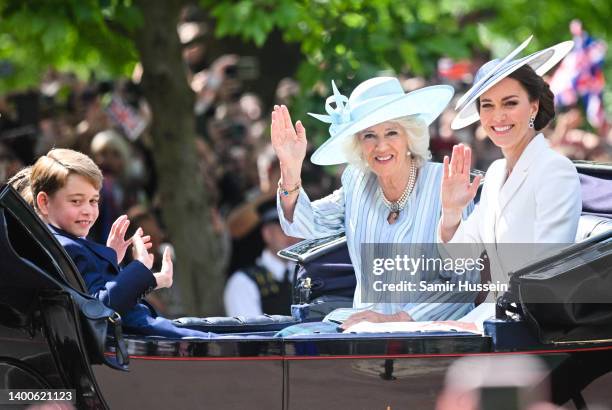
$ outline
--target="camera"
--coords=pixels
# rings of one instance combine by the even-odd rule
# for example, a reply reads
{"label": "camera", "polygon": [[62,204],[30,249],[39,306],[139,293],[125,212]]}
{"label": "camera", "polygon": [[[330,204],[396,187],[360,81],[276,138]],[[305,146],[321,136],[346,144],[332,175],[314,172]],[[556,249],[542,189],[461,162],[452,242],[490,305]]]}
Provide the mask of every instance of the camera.
{"label": "camera", "polygon": [[227,138],[234,142],[238,143],[243,141],[246,136],[246,128],[244,124],[238,123],[230,123],[225,132]]}
{"label": "camera", "polygon": [[234,65],[230,65],[225,68],[224,73],[227,78],[238,78],[238,68],[236,64],[232,64]]}
{"label": "camera", "polygon": [[259,62],[256,57],[248,56],[243,56],[239,58],[236,64],[233,64],[226,67],[224,73],[227,78],[232,78],[249,81],[258,79],[260,74],[259,67]]}

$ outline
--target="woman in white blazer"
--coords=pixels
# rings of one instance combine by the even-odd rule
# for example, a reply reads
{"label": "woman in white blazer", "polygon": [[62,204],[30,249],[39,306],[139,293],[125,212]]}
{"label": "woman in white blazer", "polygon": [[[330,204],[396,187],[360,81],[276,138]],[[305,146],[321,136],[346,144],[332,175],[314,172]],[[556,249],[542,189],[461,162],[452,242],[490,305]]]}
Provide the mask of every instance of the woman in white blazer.
{"label": "woman in white blazer", "polygon": [[[537,256],[539,246],[523,247],[517,257],[516,248],[497,246],[503,243],[543,244],[558,243],[570,243],[574,241],[581,211],[581,198],[578,174],[571,161],[552,150],[544,136],[538,132],[548,124],[554,116],[554,97],[547,84],[540,76],[561,60],[573,46],[571,40],[520,59],[513,59],[529,42],[530,38],[504,59],[488,62],[478,71],[474,85],[458,103],[459,113],[451,126],[456,129],[464,127],[479,119],[484,130],[495,145],[501,148],[504,158],[496,161],[487,170],[479,204],[466,220],[461,220],[461,211],[474,198],[480,181],[478,177],[470,183],[471,150],[461,144],[453,148],[451,159],[445,158],[441,193],[443,210],[439,225],[438,238],[441,243],[471,243],[486,247],[491,263],[492,283],[507,283],[509,272],[524,265]],[[495,295],[489,295],[488,301],[493,301]]]}

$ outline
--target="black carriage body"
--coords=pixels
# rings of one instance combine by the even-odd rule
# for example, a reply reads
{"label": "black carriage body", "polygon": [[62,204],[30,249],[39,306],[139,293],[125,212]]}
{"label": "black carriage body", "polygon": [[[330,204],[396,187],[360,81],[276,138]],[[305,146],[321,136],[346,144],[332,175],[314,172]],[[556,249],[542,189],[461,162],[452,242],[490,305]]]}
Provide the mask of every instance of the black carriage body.
{"label": "black carriage body", "polygon": [[[122,372],[102,364],[93,364],[92,351],[79,312],[65,288],[85,292],[84,284],[67,255],[42,223],[11,189],[3,187],[0,193],[0,389],[74,389],[77,393],[77,409],[173,408],[258,409],[301,409],[324,408],[351,409],[433,409],[448,367],[459,358],[469,355],[530,354],[543,358],[550,370],[554,402],[572,407],[582,399],[588,404],[612,405],[612,339],[541,345],[522,321],[494,320],[485,322],[485,336],[463,333],[393,334],[346,334],[295,336],[285,339],[273,338],[274,331],[261,331],[252,327],[249,331],[209,340],[181,340],[125,335],[130,359],[129,372]],[[612,179],[612,166],[585,165],[582,170]],[[594,239],[596,243],[612,241],[612,234],[605,233]],[[109,342],[108,355],[113,355],[113,344]]]}

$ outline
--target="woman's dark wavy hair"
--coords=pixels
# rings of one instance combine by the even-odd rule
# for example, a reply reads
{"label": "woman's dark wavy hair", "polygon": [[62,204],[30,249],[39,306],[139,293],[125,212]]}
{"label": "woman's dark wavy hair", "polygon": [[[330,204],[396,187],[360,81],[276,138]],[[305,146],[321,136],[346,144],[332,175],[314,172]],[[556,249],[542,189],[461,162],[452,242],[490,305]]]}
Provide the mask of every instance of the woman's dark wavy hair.
{"label": "woman's dark wavy hair", "polygon": [[[554,100],[554,96],[548,85],[527,63],[507,76],[518,81],[526,91],[529,97],[530,102],[539,100],[539,107],[538,112],[534,121],[534,130],[539,131],[548,125],[555,115]],[[480,111],[480,98],[478,98],[477,105],[478,111]]]}

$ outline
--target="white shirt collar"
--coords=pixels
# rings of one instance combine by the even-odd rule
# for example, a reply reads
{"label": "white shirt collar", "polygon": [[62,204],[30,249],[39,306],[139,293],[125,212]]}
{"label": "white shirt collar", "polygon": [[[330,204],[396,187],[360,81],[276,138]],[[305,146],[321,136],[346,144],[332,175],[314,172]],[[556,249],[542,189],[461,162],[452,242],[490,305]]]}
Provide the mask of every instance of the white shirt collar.
{"label": "white shirt collar", "polygon": [[[286,263],[282,260],[277,257],[268,249],[264,249],[258,261],[259,264],[269,270],[275,280],[280,282],[284,280],[285,272],[287,268],[291,269],[293,274],[293,266],[290,266],[288,262]],[[292,273],[289,277],[292,278]]]}

